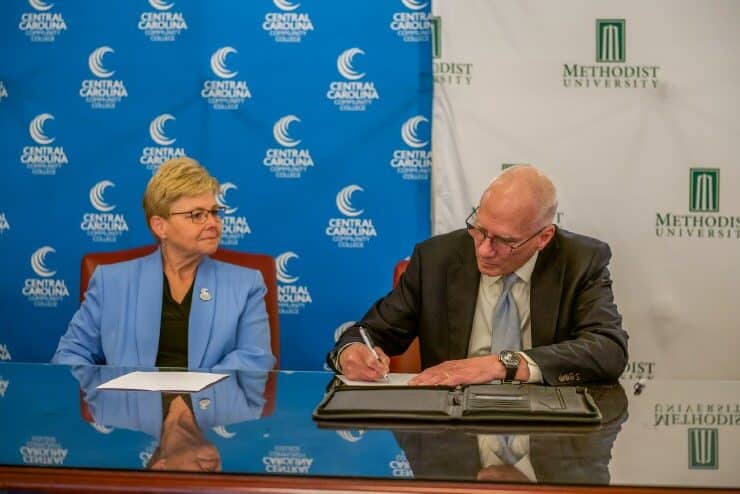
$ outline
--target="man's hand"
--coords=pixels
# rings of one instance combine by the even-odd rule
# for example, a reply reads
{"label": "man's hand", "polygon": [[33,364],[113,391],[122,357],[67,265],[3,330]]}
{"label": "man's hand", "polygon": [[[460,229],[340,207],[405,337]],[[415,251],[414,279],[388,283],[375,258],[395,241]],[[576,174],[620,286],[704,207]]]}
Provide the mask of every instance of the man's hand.
{"label": "man's hand", "polygon": [[[409,381],[409,385],[442,385],[449,386],[486,383],[499,379],[503,379],[506,375],[505,368],[496,355],[483,356],[457,360],[450,360],[426,369],[416,377]],[[529,378],[529,369],[526,360],[522,358],[515,379],[525,381]]]}
{"label": "man's hand", "polygon": [[389,365],[390,359],[378,345],[374,347],[379,357],[380,361],[376,360],[367,346],[361,343],[352,343],[343,350],[339,356],[338,363],[343,375],[352,380],[375,381],[383,379],[389,373]]}

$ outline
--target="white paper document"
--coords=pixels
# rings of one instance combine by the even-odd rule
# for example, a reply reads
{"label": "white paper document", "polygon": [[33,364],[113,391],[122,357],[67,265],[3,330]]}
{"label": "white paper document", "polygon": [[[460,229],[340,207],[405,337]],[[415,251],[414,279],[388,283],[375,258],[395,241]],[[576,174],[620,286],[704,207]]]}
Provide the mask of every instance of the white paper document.
{"label": "white paper document", "polygon": [[113,379],[99,385],[96,389],[107,390],[128,390],[178,392],[197,392],[227,377],[228,374],[180,371],[174,372],[151,372],[135,371]]}
{"label": "white paper document", "polygon": [[390,373],[388,376],[388,380],[370,381],[358,381],[349,379],[342,375],[337,375],[338,378],[347,385],[366,386],[409,386],[408,382],[414,377],[419,374],[413,373]]}

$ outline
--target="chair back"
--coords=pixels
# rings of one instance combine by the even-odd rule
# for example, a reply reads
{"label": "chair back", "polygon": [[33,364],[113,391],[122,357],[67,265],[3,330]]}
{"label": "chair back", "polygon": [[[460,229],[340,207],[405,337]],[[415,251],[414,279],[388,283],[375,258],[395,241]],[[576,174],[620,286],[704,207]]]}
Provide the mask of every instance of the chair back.
{"label": "chair back", "polygon": [[[390,368],[391,372],[408,373],[417,373],[421,371],[420,353],[419,344],[419,339],[417,336],[403,354],[391,357],[390,362]],[[393,277],[393,287],[397,286],[398,282],[408,266],[409,261],[405,259],[400,261],[395,265]]]}
{"label": "chair back", "polygon": [[[271,341],[271,350],[276,359],[275,369],[279,369],[280,337],[276,268],[274,259],[270,256],[265,254],[246,253],[228,249],[220,248],[211,257],[217,260],[237,265],[259,270],[264,280],[267,290],[265,301],[269,321]],[[80,301],[83,300],[90,279],[96,267],[102,264],[110,264],[130,260],[150,254],[156,250],[157,245],[147,245],[134,248],[109,252],[103,252],[89,253],[84,255],[81,262],[80,289]]]}

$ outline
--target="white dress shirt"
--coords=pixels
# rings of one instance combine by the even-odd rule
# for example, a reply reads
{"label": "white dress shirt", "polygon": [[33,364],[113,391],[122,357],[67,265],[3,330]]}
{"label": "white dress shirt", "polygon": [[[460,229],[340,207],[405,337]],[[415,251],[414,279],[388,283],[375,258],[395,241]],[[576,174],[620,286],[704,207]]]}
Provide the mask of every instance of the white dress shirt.
{"label": "white dress shirt", "polygon": [[[468,351],[468,357],[490,355],[492,344],[492,322],[494,309],[502,291],[502,276],[489,276],[481,273],[480,282]],[[522,349],[532,349],[530,306],[531,278],[539,252],[537,252],[515,272],[519,278],[514,284],[511,289],[516,304],[520,322],[520,328],[522,336]],[[520,356],[526,360],[529,365],[530,375],[528,382],[543,383],[541,371],[536,363],[523,352],[519,352]]]}
{"label": "white dress shirt", "polygon": [[[530,458],[530,444],[529,435],[523,434],[514,436],[511,446],[511,450],[519,459],[513,466],[528,478],[532,482],[536,482],[537,480]],[[484,467],[506,465],[500,454],[501,444],[498,435],[477,435],[481,465]]]}

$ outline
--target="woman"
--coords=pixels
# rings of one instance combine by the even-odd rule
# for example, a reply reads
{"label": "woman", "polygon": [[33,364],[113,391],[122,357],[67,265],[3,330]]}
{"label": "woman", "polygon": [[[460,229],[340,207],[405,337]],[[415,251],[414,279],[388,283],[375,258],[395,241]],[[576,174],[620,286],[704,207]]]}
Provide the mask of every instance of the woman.
{"label": "woman", "polygon": [[94,272],[83,302],[60,341],[52,362],[66,364],[99,364],[121,366],[142,366],[270,370],[276,361],[270,352],[270,331],[264,300],[266,289],[260,272],[214,260],[207,256],[216,252],[221,234],[223,209],[217,205],[218,182],[196,161],[183,157],[164,162],[148,184],[142,201],[147,222],[160,247],[148,256],[121,263],[99,266]]}

